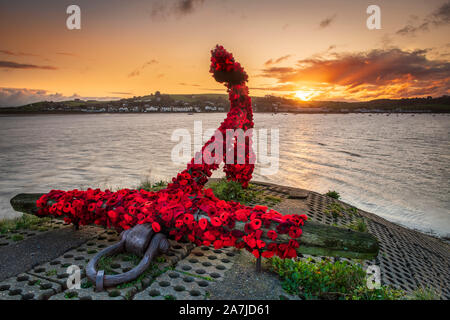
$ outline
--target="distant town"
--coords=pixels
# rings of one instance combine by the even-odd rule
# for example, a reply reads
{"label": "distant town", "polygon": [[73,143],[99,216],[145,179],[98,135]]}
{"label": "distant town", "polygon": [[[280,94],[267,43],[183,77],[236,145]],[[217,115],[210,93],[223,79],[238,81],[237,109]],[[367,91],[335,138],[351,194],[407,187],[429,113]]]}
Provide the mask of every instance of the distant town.
{"label": "distant town", "polygon": [[[0,114],[56,113],[193,113],[228,112],[229,108],[228,96],[221,94],[163,94],[158,91],[149,95],[111,101],[85,100],[78,99],[57,102],[49,101],[43,101],[17,107],[6,107],[0,108]],[[391,99],[381,99],[362,102],[316,101],[304,101],[267,95],[263,97],[252,97],[252,105],[254,112],[285,113],[450,113],[450,96],[444,96],[436,98],[429,97],[423,98]]]}

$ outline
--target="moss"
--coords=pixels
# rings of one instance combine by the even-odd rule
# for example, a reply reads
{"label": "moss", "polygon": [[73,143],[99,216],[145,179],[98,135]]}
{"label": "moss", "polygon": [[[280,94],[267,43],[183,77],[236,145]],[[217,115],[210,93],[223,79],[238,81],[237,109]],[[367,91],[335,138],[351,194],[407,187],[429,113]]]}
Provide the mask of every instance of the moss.
{"label": "moss", "polygon": [[84,289],[90,288],[93,287],[93,283],[89,281],[84,281],[86,282],[81,283],[80,287]]}
{"label": "moss", "polygon": [[110,297],[114,297],[112,298],[120,296],[120,291],[116,290],[113,290],[109,292],[108,295]]}
{"label": "moss", "polygon": [[99,259],[97,267],[98,270],[104,270],[105,274],[108,275],[114,275],[118,274],[112,267],[111,265],[113,264],[113,258],[110,256],[103,256]]}
{"label": "moss", "polygon": [[365,219],[359,218],[361,219],[356,219],[353,223],[349,224],[348,227],[349,228],[356,231],[363,232],[367,232],[367,225],[364,220]]}
{"label": "moss", "polygon": [[281,202],[281,198],[271,195],[265,195],[263,190],[258,189],[254,184],[250,184],[245,190],[240,183],[233,181],[228,181],[224,178],[217,181],[211,182],[207,186],[211,188],[216,197],[222,200],[239,202],[245,205],[249,205],[253,203],[257,203],[261,205],[266,205],[271,206],[275,205],[280,202]]}
{"label": "moss", "polygon": [[23,235],[19,234],[13,234],[15,235],[11,236],[11,240],[16,241],[14,242],[20,241],[24,239]]}
{"label": "moss", "polygon": [[201,279],[209,281],[215,281],[212,277],[206,276],[202,276],[194,274],[188,272],[180,271],[182,273],[186,275]]}
{"label": "moss", "polygon": [[161,263],[162,263],[166,262],[166,258],[162,256],[156,258],[156,262]]}
{"label": "moss", "polygon": [[324,211],[324,213],[331,216],[335,219],[346,216],[359,216],[358,210],[356,208],[352,207],[347,208],[342,205],[339,203],[335,202],[328,205]]}
{"label": "moss", "polygon": [[134,254],[128,253],[123,253],[115,256],[115,258],[126,262],[130,262],[135,266],[137,266],[141,260],[141,258]]}
{"label": "moss", "polygon": [[65,293],[64,297],[67,299],[73,299],[78,297],[78,293],[73,291],[69,291]]}
{"label": "moss", "polygon": [[[160,269],[159,269],[157,265],[153,264],[150,264],[149,268],[147,268],[145,272],[142,273],[139,277],[132,281],[121,284],[117,286],[118,289],[122,289],[131,287],[136,286],[143,286],[144,282],[143,284],[144,279],[151,277],[153,279],[154,279],[160,275],[168,270],[168,268]],[[151,280],[150,283],[152,282]]]}
{"label": "moss", "polygon": [[39,230],[43,224],[50,221],[50,218],[46,217],[47,218],[40,218],[33,215],[27,214],[23,214],[21,217],[13,219],[4,220],[0,221],[0,233],[2,234],[10,232],[16,230],[25,230],[23,229]]}
{"label": "moss", "polygon": [[47,277],[48,276],[52,276],[57,275],[57,270],[55,269],[53,269],[46,272]]}

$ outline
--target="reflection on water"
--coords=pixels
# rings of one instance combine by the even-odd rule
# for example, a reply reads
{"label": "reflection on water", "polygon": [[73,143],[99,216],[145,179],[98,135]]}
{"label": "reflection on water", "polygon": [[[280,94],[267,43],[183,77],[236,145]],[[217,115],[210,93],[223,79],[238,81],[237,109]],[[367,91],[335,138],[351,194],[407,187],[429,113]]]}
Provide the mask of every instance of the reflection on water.
{"label": "reflection on water", "polygon": [[[450,232],[450,117],[446,115],[392,115],[388,117],[381,115],[287,115],[255,114],[255,128],[280,128],[280,162],[278,175],[261,176],[259,169],[255,170],[255,180],[266,181],[309,189],[323,193],[329,190],[336,190],[341,194],[344,201],[403,225],[425,231],[448,236]],[[14,212],[10,209],[9,200],[14,194],[21,192],[44,192],[53,188],[65,189],[95,187],[133,187],[148,176],[155,180],[170,178],[185,166],[172,163],[170,157],[172,147],[177,143],[170,140],[173,129],[185,128],[192,132],[194,119],[203,121],[203,129],[218,127],[225,114],[200,114],[196,116],[167,114],[98,114],[94,115],[65,115],[13,117],[0,117],[0,218],[13,216]]]}

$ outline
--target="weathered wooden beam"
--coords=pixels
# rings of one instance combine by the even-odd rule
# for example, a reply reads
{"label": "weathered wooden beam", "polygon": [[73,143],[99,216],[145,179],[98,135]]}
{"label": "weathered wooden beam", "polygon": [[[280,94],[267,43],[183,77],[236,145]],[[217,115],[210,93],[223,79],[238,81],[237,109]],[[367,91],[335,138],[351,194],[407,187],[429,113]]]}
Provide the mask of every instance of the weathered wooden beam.
{"label": "weathered wooden beam", "polygon": [[[331,256],[360,259],[371,259],[377,256],[379,249],[378,241],[374,236],[368,233],[359,232],[344,228],[336,227],[308,220],[303,227],[303,235],[299,238],[300,246],[297,250],[297,253],[325,256]],[[12,198],[10,202],[15,211],[33,214],[37,213],[36,201],[43,195],[38,193],[31,193],[27,194],[19,194]],[[279,234],[275,242],[286,242],[290,239],[288,235],[283,235]],[[244,230],[244,222],[238,222],[235,227],[240,230]]]}

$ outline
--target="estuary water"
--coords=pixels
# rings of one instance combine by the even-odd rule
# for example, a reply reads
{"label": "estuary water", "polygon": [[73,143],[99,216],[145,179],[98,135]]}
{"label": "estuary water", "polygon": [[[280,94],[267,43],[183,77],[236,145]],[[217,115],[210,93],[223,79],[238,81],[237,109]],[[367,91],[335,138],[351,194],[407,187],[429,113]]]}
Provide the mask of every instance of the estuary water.
{"label": "estuary water", "polygon": [[[275,174],[268,175],[261,172],[262,164],[257,164],[254,174],[254,180],[270,182],[313,190],[322,193],[332,190],[338,191],[343,201],[407,227],[443,237],[450,237],[450,115],[416,114],[301,114],[255,114],[256,135],[262,129],[279,129],[279,164]],[[175,129],[186,129],[192,134],[191,145],[194,140],[194,121],[201,121],[203,129],[217,128],[226,114],[211,114],[109,114],[12,116],[0,117],[0,219],[18,216],[9,206],[10,197],[22,192],[46,192],[52,189],[68,189],[94,187],[107,188],[134,187],[144,180],[168,180],[186,165],[172,162],[171,151],[180,142],[170,139]],[[220,171],[213,176],[221,176]]]}

